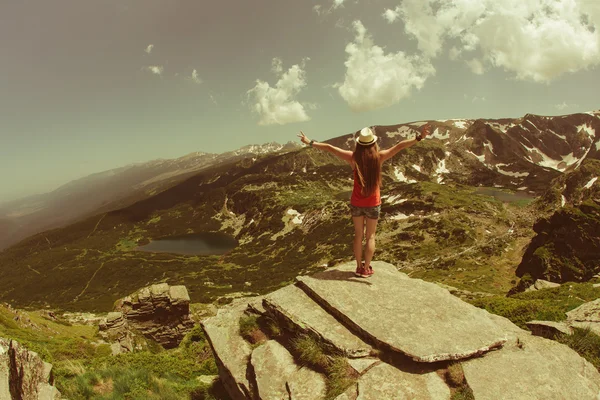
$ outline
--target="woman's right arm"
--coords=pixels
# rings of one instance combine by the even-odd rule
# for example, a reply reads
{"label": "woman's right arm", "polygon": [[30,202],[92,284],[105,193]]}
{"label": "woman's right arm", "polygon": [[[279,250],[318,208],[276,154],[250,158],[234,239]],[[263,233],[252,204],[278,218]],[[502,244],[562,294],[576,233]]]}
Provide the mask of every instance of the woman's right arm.
{"label": "woman's right arm", "polygon": [[352,161],[352,151],[342,149],[332,145],[325,143],[317,142],[313,140],[309,140],[302,131],[297,135],[303,143],[315,148],[321,150],[328,152],[341,159],[349,163],[353,162]]}

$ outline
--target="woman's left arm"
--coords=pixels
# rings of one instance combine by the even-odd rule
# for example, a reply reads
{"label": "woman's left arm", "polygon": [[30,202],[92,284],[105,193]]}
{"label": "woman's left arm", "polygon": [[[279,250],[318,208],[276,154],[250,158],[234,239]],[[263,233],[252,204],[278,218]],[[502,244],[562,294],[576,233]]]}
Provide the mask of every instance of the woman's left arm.
{"label": "woman's left arm", "polygon": [[315,148],[326,151],[343,160],[349,163],[353,162],[352,161],[352,151],[342,149],[332,145],[325,143],[317,142],[313,140],[309,140],[302,131],[297,135],[303,143]]}

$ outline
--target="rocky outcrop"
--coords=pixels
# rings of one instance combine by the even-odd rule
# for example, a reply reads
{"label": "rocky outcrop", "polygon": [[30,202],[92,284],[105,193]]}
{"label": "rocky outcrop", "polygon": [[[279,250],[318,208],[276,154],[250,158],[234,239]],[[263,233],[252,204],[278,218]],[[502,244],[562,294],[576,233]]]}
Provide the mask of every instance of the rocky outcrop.
{"label": "rocky outcrop", "polygon": [[106,338],[119,344],[113,344],[113,353],[124,351],[132,351],[134,346],[134,332],[138,332],[148,338],[157,342],[167,349],[177,347],[185,335],[193,326],[193,322],[190,318],[189,311],[189,305],[190,299],[185,286],[169,286],[166,282],[146,287],[116,302],[115,311],[110,313],[100,324],[100,332]]}
{"label": "rocky outcrop", "polygon": [[567,335],[572,334],[572,328],[567,324],[563,322],[547,321],[542,321],[534,320],[526,323],[527,327],[530,329],[532,334],[536,336],[544,337],[550,339],[554,339],[560,335]]}
{"label": "rocky outcrop", "polygon": [[472,306],[451,295],[447,291],[434,284],[415,279],[411,279],[405,274],[399,272],[391,264],[377,262],[373,265],[377,272],[368,280],[354,277],[355,266],[350,263],[310,276],[299,277],[299,286],[313,297],[321,306],[371,343],[403,354],[418,362],[431,362],[447,360],[455,360],[481,354],[499,346],[505,341],[504,334],[488,317],[488,312]]}
{"label": "rocky outcrop", "polygon": [[582,305],[566,313],[567,315],[567,322],[571,327],[584,328],[588,328],[593,332],[600,335],[600,299],[596,299],[596,300],[582,304]]}
{"label": "rocky outcrop", "polygon": [[535,291],[544,289],[560,287],[562,285],[561,284],[544,280],[542,279],[537,279],[534,284],[533,284],[524,291],[528,292],[531,291]]}
{"label": "rocky outcrop", "polygon": [[61,398],[60,392],[53,385],[52,365],[43,361],[35,352],[28,350],[14,340],[0,338],[0,399],[5,400],[13,399],[17,400],[56,400]]}
{"label": "rocky outcrop", "polygon": [[[567,346],[554,341],[534,336],[511,322],[465,303],[440,287],[406,276],[387,263],[373,262],[375,274],[368,279],[354,277],[354,263],[346,263],[311,276],[299,277],[296,285],[285,287],[262,297],[236,301],[202,324],[214,352],[221,378],[233,399],[323,399],[320,389],[323,376],[307,367],[300,368],[293,356],[298,350],[284,347],[292,342],[278,338],[253,347],[240,336],[240,317],[250,314],[263,316],[274,321],[292,338],[297,334],[313,336],[331,354],[346,356],[347,366],[353,372],[337,400],[426,399],[449,399],[457,393],[457,380],[447,378],[450,363],[458,364],[464,376],[459,379],[462,390],[472,391],[477,399],[497,399],[500,392],[503,399],[597,399],[600,394],[600,373],[588,362]],[[366,356],[348,350],[362,348],[366,345],[376,349]],[[262,299],[262,307],[256,303]]]}

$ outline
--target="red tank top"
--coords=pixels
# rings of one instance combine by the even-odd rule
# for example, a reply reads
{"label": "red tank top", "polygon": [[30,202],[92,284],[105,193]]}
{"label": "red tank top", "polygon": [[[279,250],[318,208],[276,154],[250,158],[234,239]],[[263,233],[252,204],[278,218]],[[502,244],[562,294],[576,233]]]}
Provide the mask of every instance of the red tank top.
{"label": "red tank top", "polygon": [[354,185],[351,197],[351,204],[358,207],[373,207],[377,206],[381,204],[380,193],[380,189],[378,185],[376,189],[372,196],[365,197],[361,194],[362,188],[356,169],[354,169]]}

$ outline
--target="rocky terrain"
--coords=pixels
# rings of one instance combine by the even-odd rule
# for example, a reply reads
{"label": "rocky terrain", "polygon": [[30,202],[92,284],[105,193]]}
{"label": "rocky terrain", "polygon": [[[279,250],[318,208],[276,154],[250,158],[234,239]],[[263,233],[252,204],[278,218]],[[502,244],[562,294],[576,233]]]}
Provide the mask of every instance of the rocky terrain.
{"label": "rocky terrain", "polygon": [[[591,364],[565,345],[532,335],[507,320],[465,303],[434,284],[410,278],[388,263],[374,262],[375,275],[366,280],[354,276],[355,263],[349,262],[310,276],[299,277],[296,285],[287,286],[263,297],[239,300],[202,323],[217,360],[221,377],[232,399],[394,399],[447,399],[456,398],[497,399],[501,392],[504,399],[596,399],[600,394],[600,374]],[[242,325],[253,316],[258,321],[253,329],[270,332],[262,335],[250,334]],[[336,375],[327,367],[336,363],[346,366]],[[316,350],[308,348],[307,342],[312,342]],[[318,361],[324,357],[325,369]]]}

